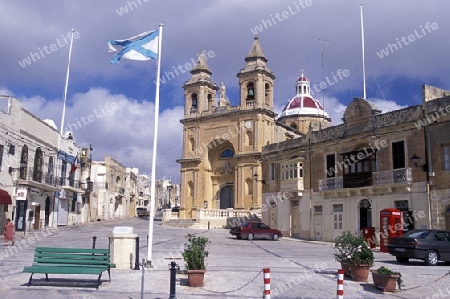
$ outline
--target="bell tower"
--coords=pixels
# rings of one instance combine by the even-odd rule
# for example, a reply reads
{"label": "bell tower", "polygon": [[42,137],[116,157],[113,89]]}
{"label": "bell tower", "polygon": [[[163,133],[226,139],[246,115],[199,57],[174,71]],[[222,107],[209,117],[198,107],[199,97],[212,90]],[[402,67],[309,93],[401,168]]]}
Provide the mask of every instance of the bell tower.
{"label": "bell tower", "polygon": [[211,77],[212,73],[209,68],[203,50],[200,54],[195,65],[190,71],[191,75],[190,79],[185,83],[183,87],[185,91],[185,107],[184,114],[185,118],[190,116],[194,116],[204,111],[212,110],[216,105],[216,91],[220,88],[212,81]]}
{"label": "bell tower", "polygon": [[244,68],[237,74],[239,80],[240,90],[240,103],[241,109],[248,109],[261,108],[271,110],[273,110],[273,89],[275,76],[266,65],[267,59],[264,54],[260,45],[258,36],[254,36],[253,44],[248,54],[245,58],[246,64]]}

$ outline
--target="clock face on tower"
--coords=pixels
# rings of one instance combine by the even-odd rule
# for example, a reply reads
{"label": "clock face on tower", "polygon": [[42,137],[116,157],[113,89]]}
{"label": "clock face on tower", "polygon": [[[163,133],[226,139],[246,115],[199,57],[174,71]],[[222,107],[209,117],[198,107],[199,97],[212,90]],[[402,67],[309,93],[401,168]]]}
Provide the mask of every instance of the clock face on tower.
{"label": "clock face on tower", "polygon": [[245,127],[249,129],[253,126],[253,125],[252,121],[246,121],[245,123]]}

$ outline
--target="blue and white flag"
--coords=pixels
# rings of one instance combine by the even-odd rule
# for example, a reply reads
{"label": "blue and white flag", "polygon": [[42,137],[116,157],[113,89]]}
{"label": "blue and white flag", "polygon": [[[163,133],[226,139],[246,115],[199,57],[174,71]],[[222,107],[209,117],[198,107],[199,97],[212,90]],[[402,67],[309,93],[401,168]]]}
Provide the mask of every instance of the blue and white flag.
{"label": "blue and white flag", "polygon": [[[158,44],[159,30],[155,30],[153,31],[145,32],[136,36],[123,40],[108,40],[109,52],[119,52],[109,60],[111,64],[115,64],[119,63],[121,59],[138,60],[145,60],[156,59],[158,54]],[[120,46],[122,47],[120,51],[113,46]]]}

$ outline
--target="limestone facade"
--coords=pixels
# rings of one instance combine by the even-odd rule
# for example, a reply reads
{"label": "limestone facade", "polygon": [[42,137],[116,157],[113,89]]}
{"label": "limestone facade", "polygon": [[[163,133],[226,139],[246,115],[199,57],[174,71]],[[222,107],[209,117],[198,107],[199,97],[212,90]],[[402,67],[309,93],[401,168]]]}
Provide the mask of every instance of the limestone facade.
{"label": "limestone facade", "polygon": [[[277,122],[273,110],[273,90],[275,77],[266,64],[267,60],[256,36],[250,51],[245,58],[246,65],[237,74],[240,93],[237,106],[230,105],[230,101],[226,96],[225,85],[220,87],[212,81],[211,72],[204,57],[200,54],[197,63],[191,71],[191,77],[183,87],[185,91],[185,103],[184,118],[180,121],[183,125],[183,149],[182,158],[176,161],[181,164],[180,218],[196,218],[201,210],[225,209],[230,210],[260,210],[262,206],[262,198],[263,180],[261,155],[263,146],[300,135],[298,131]],[[216,95],[220,88],[219,100]]]}
{"label": "limestone facade", "polygon": [[[349,104],[345,112],[342,124],[315,131],[310,131],[302,137],[265,146],[262,151],[263,175],[266,181],[263,199],[269,207],[263,217],[267,222],[281,230],[288,236],[317,240],[333,241],[336,236],[347,230],[359,234],[363,228],[373,227],[377,233],[380,229],[380,211],[386,208],[396,208],[402,211],[404,230],[419,228],[450,228],[450,135],[446,133],[450,126],[450,101],[449,92],[425,85],[423,91],[424,100],[422,104],[382,114],[371,102],[357,97]],[[295,175],[290,175],[288,171],[294,171]]]}

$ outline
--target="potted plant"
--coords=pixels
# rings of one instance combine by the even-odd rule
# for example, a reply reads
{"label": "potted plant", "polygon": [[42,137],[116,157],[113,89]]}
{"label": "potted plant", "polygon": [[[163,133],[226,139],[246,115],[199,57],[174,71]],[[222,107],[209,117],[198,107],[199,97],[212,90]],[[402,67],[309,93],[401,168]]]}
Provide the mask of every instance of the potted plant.
{"label": "potted plant", "polygon": [[341,264],[341,268],[343,269],[346,276],[351,277],[350,266],[349,259],[355,245],[356,238],[350,231],[344,231],[340,236],[336,237],[334,246],[335,252],[334,256],[335,260]]}
{"label": "potted plant", "polygon": [[348,263],[350,264],[351,272],[352,277],[357,281],[367,281],[369,274],[370,267],[372,267],[374,262],[374,256],[372,251],[365,241],[362,237],[356,237],[355,241],[348,259]]}
{"label": "potted plant", "polygon": [[388,268],[384,266],[382,266],[375,270],[371,270],[374,286],[380,289],[385,292],[395,292],[396,284],[400,290],[403,282],[401,277],[402,277],[401,273],[397,271],[393,271]]}
{"label": "potted plant", "polygon": [[184,244],[184,250],[182,256],[185,262],[185,267],[187,271],[188,279],[189,286],[194,287],[198,287],[203,285],[204,276],[205,270],[205,260],[208,255],[207,247],[210,242],[208,238],[200,236],[193,234],[188,234],[187,237],[188,238],[187,243]]}

